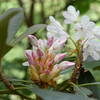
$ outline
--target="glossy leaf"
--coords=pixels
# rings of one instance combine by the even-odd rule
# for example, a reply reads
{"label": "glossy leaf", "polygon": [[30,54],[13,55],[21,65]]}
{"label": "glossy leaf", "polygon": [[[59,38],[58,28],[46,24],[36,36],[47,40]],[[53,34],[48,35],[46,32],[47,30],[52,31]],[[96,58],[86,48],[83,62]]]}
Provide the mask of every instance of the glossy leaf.
{"label": "glossy leaf", "polygon": [[44,24],[36,24],[38,25],[34,25],[29,28],[21,35],[14,40],[11,44],[13,46],[24,38],[28,35],[31,34],[33,34],[39,30],[39,29],[44,28],[47,26]]}
{"label": "glossy leaf", "polygon": [[19,27],[22,22],[23,18],[23,13],[21,8],[13,8],[11,9],[10,9],[0,16],[0,57],[3,57],[5,54],[6,53],[11,49],[11,46],[8,45],[10,42],[12,38],[13,38],[17,31]]}
{"label": "glossy leaf", "polygon": [[88,98],[89,99],[85,99],[87,98],[85,97],[80,93],[79,95],[78,93],[74,94],[68,93],[64,93],[56,91],[49,90],[45,89],[41,89],[35,86],[34,87],[32,86],[28,86],[28,89],[35,93],[41,97],[43,98],[43,100],[92,100]]}
{"label": "glossy leaf", "polygon": [[100,66],[100,61],[90,61],[88,62],[84,62],[84,63],[83,67],[87,69],[94,69],[99,66]]}
{"label": "glossy leaf", "polygon": [[[91,83],[96,82],[94,77],[93,76],[90,71],[85,70],[82,68],[80,72],[80,75],[78,81],[79,84]],[[100,98],[100,90],[95,84],[94,86],[92,85],[90,86],[84,86],[89,89],[93,92],[92,96],[97,98],[99,100]]]}

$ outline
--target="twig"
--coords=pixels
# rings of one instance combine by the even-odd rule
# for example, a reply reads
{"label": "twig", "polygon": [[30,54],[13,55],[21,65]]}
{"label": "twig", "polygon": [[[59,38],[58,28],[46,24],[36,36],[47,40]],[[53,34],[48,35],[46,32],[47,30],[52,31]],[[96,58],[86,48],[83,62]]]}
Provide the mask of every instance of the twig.
{"label": "twig", "polygon": [[24,4],[22,0],[17,0],[20,7],[23,8],[25,18],[25,22],[28,27],[31,26],[29,24],[29,20],[27,14],[25,10]]}
{"label": "twig", "polygon": [[4,84],[5,86],[11,90],[14,90],[14,86],[2,75],[2,72],[0,72],[0,79]]}
{"label": "twig", "polygon": [[44,6],[44,2],[46,1],[42,0],[39,0],[41,5],[41,13],[42,23],[46,23],[45,15]]}
{"label": "twig", "polygon": [[34,17],[35,5],[35,0],[31,0],[31,3],[29,13],[29,19],[28,17],[29,22],[29,26],[32,26],[34,23]]}
{"label": "twig", "polygon": [[83,45],[82,47],[81,45],[80,50],[77,51],[77,58],[74,70],[71,77],[70,81],[73,83],[77,83],[80,73],[80,70],[82,66],[83,60]]}
{"label": "twig", "polygon": [[[34,100],[32,99],[31,98],[24,95],[16,91],[6,90],[2,90],[1,92],[0,90],[0,94],[13,94],[18,95],[22,98],[29,100]],[[17,90],[17,89],[16,88],[16,90]]]}
{"label": "twig", "polygon": [[[0,79],[3,83],[8,89],[6,92],[2,91],[1,94],[5,93],[8,94],[9,94],[9,93],[18,95],[22,98],[24,98],[28,100],[32,100],[32,99],[26,96],[15,90],[14,86],[9,82],[10,81],[6,79],[2,73],[2,68],[0,71]],[[0,69],[1,67],[1,59],[0,61]]]}

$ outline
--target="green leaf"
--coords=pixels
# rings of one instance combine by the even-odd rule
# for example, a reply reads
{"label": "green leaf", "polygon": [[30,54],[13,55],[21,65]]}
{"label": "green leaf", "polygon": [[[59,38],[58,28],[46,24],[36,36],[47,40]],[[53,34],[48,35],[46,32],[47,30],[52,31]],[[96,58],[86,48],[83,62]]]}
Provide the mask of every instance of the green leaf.
{"label": "green leaf", "polygon": [[15,35],[23,21],[24,17],[23,12],[21,11],[17,14],[10,20],[8,28],[8,35],[6,43],[7,42],[10,46],[10,43],[13,39]]}
{"label": "green leaf", "polygon": [[11,9],[10,9],[0,16],[0,58],[4,56],[11,48],[12,47],[7,44],[9,44],[11,39],[13,38],[17,31],[23,19],[23,12],[21,8],[13,8]]}
{"label": "green leaf", "polygon": [[[34,87],[32,86],[28,86],[29,90],[30,90],[38,95],[44,99],[42,100],[87,100],[85,99],[87,98],[82,95],[77,93],[75,94],[68,93],[64,93],[56,91],[44,89],[39,88],[35,86]],[[89,100],[91,99],[86,99]]]}
{"label": "green leaf", "polygon": [[28,35],[33,34],[39,30],[39,29],[44,28],[47,26],[44,24],[36,24],[38,25],[34,25],[27,29],[23,34],[18,37],[13,41],[12,41],[11,45],[13,46],[17,43],[19,42]]}
{"label": "green leaf", "polygon": [[96,67],[100,66],[100,61],[87,61],[89,62],[84,62],[84,63],[83,67],[87,69],[94,69]]}
{"label": "green leaf", "polygon": [[[96,82],[94,77],[93,76],[90,71],[85,71],[83,67],[80,72],[80,75],[78,81],[79,84],[84,84]],[[89,89],[93,92],[93,96],[97,98],[99,100],[100,100],[100,90],[97,85],[94,86],[92,85],[88,86],[84,86]]]}

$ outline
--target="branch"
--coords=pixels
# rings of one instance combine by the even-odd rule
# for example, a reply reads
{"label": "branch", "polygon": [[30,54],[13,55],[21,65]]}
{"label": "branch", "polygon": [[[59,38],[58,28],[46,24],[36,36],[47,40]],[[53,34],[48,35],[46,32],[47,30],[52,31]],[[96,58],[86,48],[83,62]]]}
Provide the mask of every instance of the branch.
{"label": "branch", "polygon": [[[22,98],[29,100],[34,100],[32,99],[31,98],[24,95],[16,91],[12,91],[7,89],[5,90],[0,91],[0,94],[13,94],[18,95]],[[16,89],[14,90],[19,90],[17,89]]]}
{"label": "branch", "polygon": [[25,22],[28,27],[29,27],[29,22],[27,14],[25,10],[24,4],[22,0],[17,0],[20,7],[23,8],[25,18]]}
{"label": "branch", "polygon": [[45,15],[44,6],[44,1],[43,0],[39,0],[41,5],[41,13],[42,23],[46,23]]}
{"label": "branch", "polygon": [[[14,94],[18,95],[22,98],[24,98],[28,100],[32,100],[32,99],[24,95],[17,91],[16,90],[13,85],[8,81],[10,80],[8,80],[3,76],[2,71],[1,69],[0,72],[0,79],[3,83],[8,89],[7,91],[1,91],[0,93],[2,94],[6,93],[4,94]],[[0,69],[1,67],[1,59],[0,61]]]}
{"label": "branch", "polygon": [[78,77],[79,79],[80,72],[83,62],[83,44],[80,48],[80,49],[77,50],[77,58],[74,70],[71,77],[70,82],[75,83],[79,82],[78,81]]}
{"label": "branch", "polygon": [[32,26],[34,23],[34,18],[32,17],[34,17],[35,5],[35,0],[31,0],[30,8],[29,13],[28,22],[28,26]]}

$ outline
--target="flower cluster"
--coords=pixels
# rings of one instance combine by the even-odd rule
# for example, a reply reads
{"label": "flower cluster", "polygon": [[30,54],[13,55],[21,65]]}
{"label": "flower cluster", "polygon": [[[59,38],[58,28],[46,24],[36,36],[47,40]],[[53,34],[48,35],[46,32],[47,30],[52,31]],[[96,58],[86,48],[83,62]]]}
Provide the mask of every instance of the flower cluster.
{"label": "flower cluster", "polygon": [[29,61],[22,64],[25,66],[30,66],[29,69],[30,76],[33,81],[39,83],[43,83],[51,85],[55,85],[56,78],[57,78],[62,70],[69,68],[69,67],[74,65],[74,63],[73,62],[65,61],[60,62],[66,55],[66,53],[61,53],[61,49],[63,48],[66,41],[68,37],[68,34],[65,32],[64,31],[62,27],[59,22],[55,20],[52,16],[50,16],[50,20],[51,24],[49,25],[47,25],[47,32],[48,30],[47,37],[49,39],[45,40],[47,39],[42,40],[44,39],[37,39],[35,36],[31,35],[28,36],[30,43],[32,44],[33,50],[26,50],[25,53],[28,60]]}
{"label": "flower cluster", "polygon": [[[61,71],[70,67],[71,66],[75,65],[75,63],[67,61],[62,61],[65,56],[67,56],[66,53],[61,53],[62,50],[67,40],[71,38],[70,37],[67,32],[64,31],[64,29],[60,23],[51,16],[49,17],[50,21],[50,23],[51,24],[47,25],[47,39],[37,39],[35,36],[31,35],[28,36],[30,43],[32,44],[33,50],[26,50],[25,53],[28,60],[29,61],[22,64],[26,66],[30,66],[29,68],[31,79],[35,82],[39,83],[43,83],[54,86],[55,85],[55,81],[59,75]],[[100,58],[100,45],[99,41],[100,33],[100,28],[96,26],[94,22],[90,21],[90,20],[88,16],[83,16],[78,22],[78,19],[80,12],[73,7],[74,6],[69,6],[67,10],[63,12],[63,17],[64,15],[65,21],[64,19],[65,24],[73,24],[74,26],[75,33],[74,38],[76,39],[73,39],[75,45],[76,43],[76,46],[79,40],[81,45],[82,45],[83,55],[83,60],[85,60],[90,56],[95,60],[99,60]],[[75,48],[78,49],[80,48]],[[71,39],[72,41],[72,38]]]}
{"label": "flower cluster", "polygon": [[80,44],[84,44],[83,49],[83,59],[84,61],[87,60],[88,56],[90,56],[95,60],[100,60],[100,40],[99,42],[100,36],[100,27],[96,26],[96,24],[94,22],[90,21],[89,17],[85,15],[85,16],[82,17],[80,21],[78,21],[79,11],[75,11],[77,10],[72,6],[69,6],[67,10],[67,11],[64,12],[63,15],[65,19],[65,23],[68,24],[74,24],[75,35],[74,36],[75,40],[77,41],[81,40],[82,43]]}

